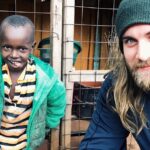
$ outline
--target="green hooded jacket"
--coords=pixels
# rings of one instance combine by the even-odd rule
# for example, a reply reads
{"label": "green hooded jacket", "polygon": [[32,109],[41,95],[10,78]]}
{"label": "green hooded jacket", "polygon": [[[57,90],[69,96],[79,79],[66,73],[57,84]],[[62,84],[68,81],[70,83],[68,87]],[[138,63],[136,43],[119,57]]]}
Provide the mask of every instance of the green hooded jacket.
{"label": "green hooded jacket", "polygon": [[[34,150],[38,148],[41,145],[45,138],[46,130],[48,128],[54,128],[58,126],[60,122],[60,119],[64,116],[66,104],[66,92],[65,88],[63,84],[58,78],[54,71],[50,65],[43,62],[39,59],[33,56],[30,57],[35,61],[36,67],[36,87],[33,99],[33,103],[32,110],[29,120],[27,128],[27,145],[26,150]],[[4,103],[4,83],[2,75],[2,70],[1,68],[0,70],[0,118],[2,118]],[[2,68],[2,58],[0,54],[0,67]]]}

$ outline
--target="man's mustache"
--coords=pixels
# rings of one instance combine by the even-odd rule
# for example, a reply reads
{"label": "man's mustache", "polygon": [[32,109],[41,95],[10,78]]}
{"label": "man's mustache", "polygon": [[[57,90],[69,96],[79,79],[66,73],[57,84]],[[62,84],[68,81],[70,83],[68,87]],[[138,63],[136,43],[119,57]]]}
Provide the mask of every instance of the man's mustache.
{"label": "man's mustache", "polygon": [[134,68],[139,68],[150,67],[150,58],[149,60],[136,63],[134,66]]}

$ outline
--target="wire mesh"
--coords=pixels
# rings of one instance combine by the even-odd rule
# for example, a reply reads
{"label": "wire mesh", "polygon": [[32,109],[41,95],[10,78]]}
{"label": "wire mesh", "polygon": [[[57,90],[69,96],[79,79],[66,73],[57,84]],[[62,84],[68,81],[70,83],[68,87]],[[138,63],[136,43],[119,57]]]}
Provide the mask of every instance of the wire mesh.
{"label": "wire mesh", "polygon": [[107,69],[110,67],[107,65],[108,53],[109,55],[108,43],[109,45],[108,37],[114,30],[114,18],[119,2],[119,0],[114,0],[110,1],[106,0],[107,1],[101,0],[96,0],[92,1],[92,3],[89,1],[83,1],[85,0],[80,1],[76,0],[75,7],[75,25],[74,23],[75,28],[74,39],[80,41],[80,42],[82,46],[82,50],[80,54],[78,56],[78,60],[76,61],[75,68],[81,70],[87,69],[88,70],[92,70]]}

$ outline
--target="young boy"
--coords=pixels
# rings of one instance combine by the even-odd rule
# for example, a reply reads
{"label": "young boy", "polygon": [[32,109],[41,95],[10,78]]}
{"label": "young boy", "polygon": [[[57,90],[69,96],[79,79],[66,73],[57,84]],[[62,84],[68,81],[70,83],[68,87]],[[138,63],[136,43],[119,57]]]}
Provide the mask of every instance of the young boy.
{"label": "young boy", "polygon": [[44,139],[46,133],[46,129],[54,128],[58,126],[60,122],[60,118],[64,116],[65,107],[66,103],[66,95],[64,86],[61,81],[59,81],[57,76],[54,71],[49,64],[43,62],[37,58],[31,55],[34,45],[34,36],[35,28],[31,20],[24,16],[17,15],[13,15],[5,18],[2,22],[0,28],[0,42],[1,46],[0,65],[1,69],[0,70],[0,118],[1,122],[0,131],[0,149],[10,150],[29,149],[36,149],[40,146]]}

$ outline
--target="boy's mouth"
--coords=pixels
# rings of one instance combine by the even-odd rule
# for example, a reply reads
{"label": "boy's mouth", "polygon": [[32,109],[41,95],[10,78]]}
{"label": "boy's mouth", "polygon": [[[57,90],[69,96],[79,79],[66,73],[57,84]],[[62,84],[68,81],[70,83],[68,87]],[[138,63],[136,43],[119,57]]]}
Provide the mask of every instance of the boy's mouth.
{"label": "boy's mouth", "polygon": [[18,66],[19,62],[20,61],[8,60],[9,63],[15,66]]}

